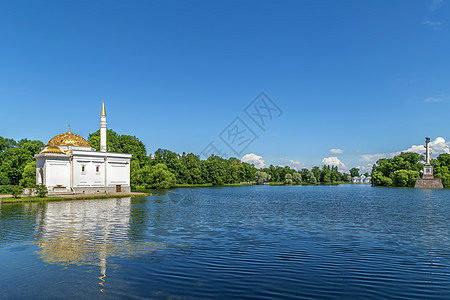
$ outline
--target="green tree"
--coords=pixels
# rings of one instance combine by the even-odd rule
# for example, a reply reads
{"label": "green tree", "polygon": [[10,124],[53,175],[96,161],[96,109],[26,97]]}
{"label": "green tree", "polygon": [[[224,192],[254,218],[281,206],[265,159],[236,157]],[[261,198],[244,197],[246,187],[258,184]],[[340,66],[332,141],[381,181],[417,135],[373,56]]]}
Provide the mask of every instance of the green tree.
{"label": "green tree", "polygon": [[148,188],[165,189],[169,188],[174,187],[176,183],[175,176],[170,172],[165,164],[161,164],[161,163],[151,167],[147,165],[142,168],[138,171],[138,176],[140,181],[146,184],[147,189]]}
{"label": "green tree", "polygon": [[43,147],[43,143],[39,141],[32,141],[24,139],[18,142],[8,139],[1,138],[0,141],[2,151],[0,153],[0,184],[11,184],[16,185],[20,183],[25,167],[29,162],[34,161],[34,155],[40,152],[41,147]]}
{"label": "green tree", "polygon": [[314,177],[316,180],[316,182],[320,182],[321,180],[321,173],[322,173],[319,167],[318,166],[314,166],[311,170],[312,174],[313,172]]}
{"label": "green tree", "polygon": [[310,171],[307,176],[306,179],[307,177],[307,182],[311,184],[316,184],[317,182],[317,181],[316,177],[312,171]]}
{"label": "green tree", "polygon": [[26,188],[31,188],[35,186],[36,184],[36,161],[32,161],[28,163],[27,163],[22,174],[22,178],[20,181],[20,185]]}
{"label": "green tree", "polygon": [[11,188],[11,194],[13,197],[14,198],[20,198],[20,196],[21,196],[23,192],[23,188],[20,186],[16,185]]}
{"label": "green tree", "polygon": [[203,164],[205,173],[204,173],[206,181],[215,185],[222,185],[228,182],[229,175],[229,168],[227,168],[228,164],[227,160],[217,156],[211,155]]}
{"label": "green tree", "polygon": [[38,186],[37,184],[35,188],[37,193],[39,197],[43,198],[47,195],[48,191],[47,187],[45,185],[39,184]]}
{"label": "green tree", "polygon": [[302,181],[302,176],[301,174],[296,172],[296,174],[295,172],[292,176],[292,179],[295,184],[300,184]]}
{"label": "green tree", "polygon": [[[119,135],[114,131],[108,128],[107,133],[107,151],[110,152],[133,154],[132,159],[138,161],[140,168],[148,163],[148,159],[145,145],[138,138],[134,136],[124,135]],[[100,146],[100,130],[97,130],[96,132],[89,134],[88,141],[89,144],[99,152]]]}
{"label": "green tree", "polygon": [[338,167],[336,166],[332,166],[331,169],[330,178],[331,176],[331,182],[334,182],[342,180],[342,174],[338,171]]}
{"label": "green tree", "polygon": [[386,176],[385,177],[381,171],[373,171],[372,174],[372,184],[375,186],[393,186],[393,180],[390,178]]}
{"label": "green tree", "polygon": [[359,170],[358,168],[352,168],[348,171],[350,172],[350,176],[353,177],[360,177]]}
{"label": "green tree", "polygon": [[141,169],[138,161],[136,160],[132,160],[130,163],[130,181],[131,185],[138,185],[144,183],[140,181],[139,174],[139,170]]}
{"label": "green tree", "polygon": [[346,182],[350,182],[351,180],[351,175],[349,174],[343,173],[341,177],[342,179],[342,181]]}
{"label": "green tree", "polygon": [[261,185],[265,183],[270,181],[271,175],[267,174],[266,172],[260,171],[256,171],[255,174],[255,180],[256,184]]}
{"label": "green tree", "polygon": [[393,184],[396,186],[403,187],[413,187],[415,184],[416,179],[420,177],[419,172],[412,170],[398,170],[393,172],[392,177]]}
{"label": "green tree", "polygon": [[288,185],[292,184],[293,182],[293,176],[289,173],[288,172],[285,176],[285,180],[284,183]]}

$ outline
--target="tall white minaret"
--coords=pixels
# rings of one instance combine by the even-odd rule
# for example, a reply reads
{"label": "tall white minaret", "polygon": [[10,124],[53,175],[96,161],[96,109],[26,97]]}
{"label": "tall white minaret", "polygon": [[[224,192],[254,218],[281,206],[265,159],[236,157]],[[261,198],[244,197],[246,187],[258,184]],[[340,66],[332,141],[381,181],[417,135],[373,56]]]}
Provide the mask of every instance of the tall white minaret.
{"label": "tall white minaret", "polygon": [[104,102],[104,98],[103,100],[101,112],[100,131],[100,152],[106,152],[107,150],[107,130],[106,125],[107,127],[106,116],[106,112]]}

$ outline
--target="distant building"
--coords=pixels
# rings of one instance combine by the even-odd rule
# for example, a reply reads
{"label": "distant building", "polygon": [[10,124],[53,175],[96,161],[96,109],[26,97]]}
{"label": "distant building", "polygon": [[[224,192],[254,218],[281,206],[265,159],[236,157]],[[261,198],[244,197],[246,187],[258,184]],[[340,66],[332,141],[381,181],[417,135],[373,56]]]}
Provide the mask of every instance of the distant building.
{"label": "distant building", "polygon": [[364,183],[369,184],[371,183],[371,179],[373,179],[369,176],[367,177],[364,175],[359,176],[361,177],[352,177],[352,183]]}

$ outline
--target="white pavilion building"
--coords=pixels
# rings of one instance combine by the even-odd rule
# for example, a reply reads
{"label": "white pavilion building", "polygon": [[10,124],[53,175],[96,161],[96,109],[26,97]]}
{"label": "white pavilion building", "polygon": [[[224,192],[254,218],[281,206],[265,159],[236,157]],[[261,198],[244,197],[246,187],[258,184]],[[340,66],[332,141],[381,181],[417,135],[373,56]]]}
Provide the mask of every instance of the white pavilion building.
{"label": "white pavilion building", "polygon": [[39,154],[35,154],[36,164],[36,183],[45,185],[50,194],[59,193],[99,193],[122,192],[130,192],[130,162],[132,154],[117,153],[107,152],[106,129],[106,113],[103,101],[101,113],[100,130],[100,152],[92,148],[86,140],[80,136],[70,132],[70,126],[68,132],[60,134],[52,138]]}

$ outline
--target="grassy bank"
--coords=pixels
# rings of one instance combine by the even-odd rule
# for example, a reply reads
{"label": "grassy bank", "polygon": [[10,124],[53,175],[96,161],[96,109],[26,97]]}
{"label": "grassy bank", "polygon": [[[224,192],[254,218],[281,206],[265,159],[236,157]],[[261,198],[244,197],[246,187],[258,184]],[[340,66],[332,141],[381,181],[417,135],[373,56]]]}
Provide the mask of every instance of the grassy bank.
{"label": "grassy bank", "polygon": [[134,193],[130,194],[126,194],[106,195],[79,196],[77,195],[61,197],[24,197],[18,198],[6,197],[1,199],[1,203],[14,203],[37,202],[59,201],[74,200],[85,200],[102,199],[117,198],[138,197],[151,196],[151,194],[145,193]]}

